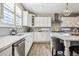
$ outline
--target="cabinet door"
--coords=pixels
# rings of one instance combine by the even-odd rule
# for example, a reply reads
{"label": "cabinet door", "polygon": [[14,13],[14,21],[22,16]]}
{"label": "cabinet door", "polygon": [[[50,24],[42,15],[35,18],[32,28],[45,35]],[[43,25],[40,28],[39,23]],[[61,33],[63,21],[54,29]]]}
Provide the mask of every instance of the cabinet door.
{"label": "cabinet door", "polygon": [[32,17],[29,13],[28,15],[27,22],[27,26],[31,27],[32,25]]}
{"label": "cabinet door", "polygon": [[0,56],[12,56],[12,46],[11,46],[7,48],[1,52],[0,51]]}
{"label": "cabinet door", "polygon": [[35,26],[38,27],[51,27],[51,17],[35,17]]}
{"label": "cabinet door", "polygon": [[35,32],[34,35],[34,42],[49,42],[50,36],[48,32]]}
{"label": "cabinet door", "polygon": [[30,27],[32,27],[34,22],[33,15],[32,14],[28,14],[27,26],[28,25]]}
{"label": "cabinet door", "polygon": [[30,35],[26,37],[25,40],[25,55],[27,55],[32,45],[33,41],[31,35]]}
{"label": "cabinet door", "polygon": [[28,12],[27,11],[23,11],[23,26],[27,26],[28,14]]}
{"label": "cabinet door", "polygon": [[29,45],[27,39],[25,41],[25,57],[28,53],[29,49]]}
{"label": "cabinet door", "polygon": [[76,26],[77,22],[77,21],[76,17],[63,17],[61,18],[62,24],[61,22],[61,27],[72,27]]}
{"label": "cabinet door", "polygon": [[38,27],[40,23],[40,20],[39,22],[38,17],[35,17],[35,18],[34,22],[36,23],[34,23],[36,27]]}
{"label": "cabinet door", "polygon": [[33,43],[32,35],[30,35],[29,37],[28,35],[28,40],[27,40],[29,44],[29,47],[30,49]]}

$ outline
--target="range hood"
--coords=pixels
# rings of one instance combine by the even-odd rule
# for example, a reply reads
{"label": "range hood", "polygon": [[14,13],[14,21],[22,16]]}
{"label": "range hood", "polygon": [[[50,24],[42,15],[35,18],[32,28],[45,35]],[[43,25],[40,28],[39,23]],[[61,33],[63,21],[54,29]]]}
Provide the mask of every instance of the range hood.
{"label": "range hood", "polygon": [[59,14],[57,13],[55,13],[53,17],[53,22],[61,23],[62,22],[59,18]]}

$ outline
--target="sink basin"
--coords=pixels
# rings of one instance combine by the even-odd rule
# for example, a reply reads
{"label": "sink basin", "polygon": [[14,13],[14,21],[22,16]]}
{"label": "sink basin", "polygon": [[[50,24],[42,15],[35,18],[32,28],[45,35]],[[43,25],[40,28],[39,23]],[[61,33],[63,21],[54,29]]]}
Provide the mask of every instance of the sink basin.
{"label": "sink basin", "polygon": [[16,34],[16,36],[21,36],[25,34],[23,34]]}

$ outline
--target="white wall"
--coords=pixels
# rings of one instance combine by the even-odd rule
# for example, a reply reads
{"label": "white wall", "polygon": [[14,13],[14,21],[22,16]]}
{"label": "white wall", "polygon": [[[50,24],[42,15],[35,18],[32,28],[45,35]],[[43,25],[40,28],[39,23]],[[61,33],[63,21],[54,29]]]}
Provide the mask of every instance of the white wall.
{"label": "white wall", "polygon": [[7,35],[9,34],[9,28],[1,28],[0,26],[0,36]]}

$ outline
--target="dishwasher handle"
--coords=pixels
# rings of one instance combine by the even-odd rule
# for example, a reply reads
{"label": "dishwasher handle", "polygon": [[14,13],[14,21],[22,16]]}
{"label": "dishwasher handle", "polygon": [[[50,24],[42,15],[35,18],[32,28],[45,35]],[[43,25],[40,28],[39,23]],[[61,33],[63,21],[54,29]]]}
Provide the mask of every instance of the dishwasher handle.
{"label": "dishwasher handle", "polygon": [[19,46],[25,42],[26,41],[20,41],[22,42],[18,42],[14,44],[15,48],[17,46]]}
{"label": "dishwasher handle", "polygon": [[17,45],[19,46],[21,45],[26,42],[24,41],[20,43]]}

